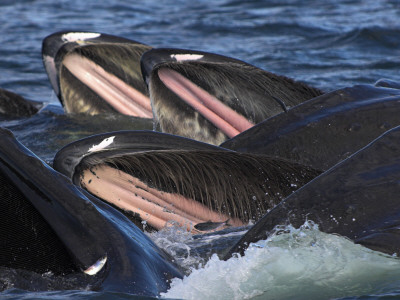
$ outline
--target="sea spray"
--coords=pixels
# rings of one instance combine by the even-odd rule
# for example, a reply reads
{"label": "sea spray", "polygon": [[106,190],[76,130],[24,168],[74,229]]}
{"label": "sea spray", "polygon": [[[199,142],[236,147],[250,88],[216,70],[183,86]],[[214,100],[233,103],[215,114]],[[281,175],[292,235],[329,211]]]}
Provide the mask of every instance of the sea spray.
{"label": "sea spray", "polygon": [[161,295],[166,298],[195,299],[326,299],[348,296],[354,296],[389,291],[395,284],[400,284],[400,259],[370,250],[354,243],[346,238],[321,232],[312,222],[306,222],[301,228],[296,229],[291,226],[280,226],[270,238],[251,245],[246,251],[243,257],[235,256],[227,261],[221,261],[216,254],[202,267],[193,271],[182,279],[174,279],[168,292]]}
{"label": "sea spray", "polygon": [[238,227],[229,227],[223,230],[205,234],[193,235],[180,226],[170,221],[168,226],[157,232],[147,233],[152,240],[162,249],[168,253],[174,260],[186,273],[188,275],[195,269],[201,268],[210,259],[213,254],[219,254],[223,255],[227,249],[233,246],[247,231],[252,226]]}
{"label": "sea spray", "polygon": [[159,247],[167,252],[170,256],[174,258],[174,262],[181,266],[185,270],[189,273],[193,269],[198,267],[202,265],[203,261],[201,258],[191,252],[191,248],[188,244],[193,240],[193,236],[185,229],[177,225],[170,221],[168,226],[158,232],[148,233],[150,237]]}

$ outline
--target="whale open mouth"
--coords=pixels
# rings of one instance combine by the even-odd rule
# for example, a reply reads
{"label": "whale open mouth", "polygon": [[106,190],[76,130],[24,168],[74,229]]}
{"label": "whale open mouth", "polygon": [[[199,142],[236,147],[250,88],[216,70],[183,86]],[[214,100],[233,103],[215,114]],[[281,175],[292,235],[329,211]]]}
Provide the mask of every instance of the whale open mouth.
{"label": "whale open mouth", "polygon": [[[94,95],[90,97],[94,99],[99,98],[103,100],[116,111],[120,113],[136,117],[147,118],[152,118],[153,116],[149,97],[144,93],[113,74],[107,71],[98,64],[87,58],[76,53],[67,54],[63,60],[62,69],[65,69],[73,75],[75,79],[86,86]],[[63,95],[68,95],[68,90],[72,88],[67,86],[72,83],[61,80],[61,90],[66,90]],[[91,109],[88,101],[81,104],[83,112]],[[76,101],[84,101],[84,99],[80,99]]]}
{"label": "whale open mouth", "polygon": [[245,224],[237,218],[231,218],[226,214],[214,211],[205,205],[199,202],[179,194],[175,193],[164,192],[152,187],[135,177],[125,172],[103,164],[84,170],[81,174],[81,185],[91,193],[96,196],[126,211],[134,213],[139,218],[155,229],[159,230],[171,224],[186,228],[188,232],[197,233],[202,231],[195,229],[195,225],[210,222],[223,222],[230,218],[229,225],[238,226]]}
{"label": "whale open mouth", "polygon": [[75,170],[74,181],[89,192],[120,209],[133,215],[153,228],[159,230],[174,223],[192,233],[220,230],[228,226],[244,226],[251,220],[256,220],[281,201],[284,197],[315,176],[316,172],[298,165],[265,157],[225,151],[173,151],[152,151],[118,154],[114,151],[95,152],[83,158]]}
{"label": "whale open mouth", "polygon": [[150,46],[131,40],[115,36],[94,32],[74,32],[62,31],[50,35],[43,40],[42,51],[43,62],[51,84],[61,103],[67,113],[84,113],[93,115],[103,113],[119,113],[142,118],[152,118],[152,112],[146,84],[143,81],[140,65],[140,59],[143,53],[149,50]]}
{"label": "whale open mouth", "polygon": [[177,136],[149,131],[120,131],[91,136],[67,145],[56,154],[53,164],[54,169],[69,177],[75,185],[81,186],[94,195],[122,210],[123,213],[133,221],[146,221],[152,228],[161,229],[172,221],[192,232],[208,231],[225,226],[241,226],[258,219],[296,189],[317,176],[321,172],[299,164],[263,155],[236,152],[208,144]]}
{"label": "whale open mouth", "polygon": [[202,116],[211,122],[214,126],[218,128],[227,136],[231,138],[244,131],[254,126],[255,124],[209,93],[179,73],[169,68],[160,68],[158,71],[158,75],[161,81],[172,91],[195,110],[199,112]]}

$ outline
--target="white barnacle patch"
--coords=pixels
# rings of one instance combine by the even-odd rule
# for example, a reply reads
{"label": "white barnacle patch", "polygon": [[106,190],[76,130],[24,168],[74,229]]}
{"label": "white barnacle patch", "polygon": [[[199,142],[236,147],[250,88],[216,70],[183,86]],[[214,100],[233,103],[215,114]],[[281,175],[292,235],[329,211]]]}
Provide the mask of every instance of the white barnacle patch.
{"label": "white barnacle patch", "polygon": [[169,56],[177,61],[183,61],[194,60],[198,60],[204,57],[204,55],[196,54],[172,54]]}
{"label": "white barnacle patch", "polygon": [[84,272],[86,274],[91,275],[95,275],[102,269],[105,264],[107,260],[107,256],[104,257],[100,259],[94,264],[82,272]]}
{"label": "white barnacle patch", "polygon": [[99,151],[105,148],[111,144],[112,144],[115,137],[116,136],[112,136],[105,139],[100,143],[96,145],[94,145],[90,148],[89,148],[88,152],[94,152]]}
{"label": "white barnacle patch", "polygon": [[99,33],[83,32],[68,32],[70,33],[63,34],[61,38],[64,42],[75,42],[84,41],[88,39],[93,39],[98,37],[102,34]]}

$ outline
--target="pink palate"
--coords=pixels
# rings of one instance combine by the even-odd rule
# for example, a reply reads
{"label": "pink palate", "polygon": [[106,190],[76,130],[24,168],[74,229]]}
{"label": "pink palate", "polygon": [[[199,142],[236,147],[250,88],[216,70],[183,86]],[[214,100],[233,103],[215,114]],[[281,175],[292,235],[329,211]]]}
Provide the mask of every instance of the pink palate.
{"label": "pink palate", "polygon": [[[209,209],[200,203],[194,200],[186,198],[181,195],[161,192],[149,187],[142,182],[128,174],[105,165],[96,167],[96,175],[92,174],[89,170],[85,170],[83,175],[85,188],[90,192],[99,197],[123,209],[137,213],[152,226],[158,229],[165,227],[168,221],[175,221],[181,226],[194,233],[199,233],[193,226],[198,223],[202,223],[210,221],[215,222],[223,222],[230,218],[224,214],[220,214]],[[236,226],[241,226],[244,224],[238,219],[231,219],[230,224]]]}
{"label": "pink palate", "polygon": [[145,118],[152,118],[153,116],[149,98],[128,85],[114,75],[108,73],[102,68],[91,61],[76,54],[69,54],[63,61],[64,66],[76,77],[101,97],[107,101],[111,106],[119,112],[128,115]]}
{"label": "pink palate", "polygon": [[162,68],[158,70],[159,78],[165,85],[206,118],[230,138],[231,138],[244,131],[254,126],[254,124],[238,113],[201,88],[194,84],[186,78],[177,72],[166,68]]}

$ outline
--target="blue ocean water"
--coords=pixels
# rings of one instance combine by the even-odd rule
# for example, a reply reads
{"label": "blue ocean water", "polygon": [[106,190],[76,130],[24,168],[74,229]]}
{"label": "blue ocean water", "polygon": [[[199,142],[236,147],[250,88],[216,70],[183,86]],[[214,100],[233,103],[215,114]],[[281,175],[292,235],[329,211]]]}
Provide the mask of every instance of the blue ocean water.
{"label": "blue ocean water", "polygon": [[[300,0],[251,1],[221,0],[214,1],[154,0],[131,1],[115,0],[105,1],[83,0],[1,0],[0,5],[0,87],[13,91],[33,100],[46,101],[58,106],[58,101],[52,90],[41,61],[41,43],[44,37],[59,30],[78,30],[102,32],[125,37],[157,47],[170,47],[194,49],[213,52],[241,59],[269,71],[297,79],[326,91],[359,84],[371,84],[383,77],[400,81],[400,5],[399,1],[353,0],[304,1]],[[216,295],[194,294],[194,299],[203,297],[235,299],[252,298],[265,299],[268,294],[250,292],[262,290],[271,291],[272,286],[288,287],[284,280],[297,280],[298,286],[292,289],[292,295],[274,291],[270,293],[272,298],[321,298],[358,297],[365,299],[400,297],[400,276],[393,266],[398,267],[397,258],[366,255],[363,251],[346,244],[350,252],[336,250],[333,257],[325,257],[324,247],[333,247],[326,238],[315,233],[322,243],[329,243],[309,257],[302,252],[276,259],[281,265],[297,256],[306,262],[311,262],[315,255],[324,257],[318,264],[327,263],[321,272],[303,267],[297,277],[289,276],[287,272],[280,274],[277,267],[268,275],[278,279],[259,282],[254,286],[237,287],[234,278],[230,287]],[[128,129],[131,125],[129,119],[118,120],[118,129],[112,119],[101,119],[101,126],[92,119],[74,120],[51,110],[28,120],[4,121],[0,125],[12,129],[23,143],[49,162],[57,150],[67,143],[80,137],[104,130]],[[240,268],[249,262],[240,262],[228,266],[214,261],[193,273],[194,279],[185,279],[182,283],[174,282],[173,291],[165,297],[190,298],[189,290],[204,291],[200,287],[209,285],[205,278],[213,278],[213,283],[219,283],[218,278],[226,277],[227,268]],[[131,299],[135,296],[114,293],[66,292],[33,293],[17,290],[10,290],[0,294],[0,298],[11,299]],[[357,255],[362,257],[343,276],[344,280],[351,281],[348,288],[332,275],[345,270],[333,268],[335,259],[345,263],[341,266],[347,266]],[[170,243],[186,248],[196,247],[196,242],[189,238]],[[237,282],[253,280],[251,275],[259,272],[258,268],[250,269],[248,276],[238,277]],[[276,244],[269,251],[276,255],[275,249],[286,252],[291,248],[285,244]],[[267,260],[262,263],[256,257],[249,260],[270,269],[271,265]],[[301,294],[303,286],[309,286],[317,292]],[[323,285],[333,287],[325,297],[322,293]],[[357,281],[366,271],[372,276]],[[321,277],[327,279],[319,285],[314,283]],[[191,253],[185,253],[184,258],[189,259]],[[196,275],[208,271],[205,275]]]}
{"label": "blue ocean water", "polygon": [[0,86],[20,93],[25,96],[36,100],[57,101],[53,94],[43,69],[40,55],[42,38],[54,32],[61,30],[76,30],[97,31],[121,36],[159,47],[171,47],[195,49],[213,52],[238,58],[270,71],[298,79],[327,91],[360,83],[372,83],[381,77],[399,79],[400,48],[399,21],[400,7],[399,1],[339,1],[305,1],[298,0],[276,1],[238,1],[220,0],[214,1],[154,0],[132,1],[114,0],[103,2],[92,0],[82,1],[20,0],[12,1],[2,0],[0,6],[0,15],[2,30],[0,37]]}

